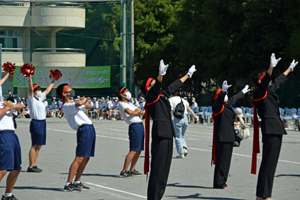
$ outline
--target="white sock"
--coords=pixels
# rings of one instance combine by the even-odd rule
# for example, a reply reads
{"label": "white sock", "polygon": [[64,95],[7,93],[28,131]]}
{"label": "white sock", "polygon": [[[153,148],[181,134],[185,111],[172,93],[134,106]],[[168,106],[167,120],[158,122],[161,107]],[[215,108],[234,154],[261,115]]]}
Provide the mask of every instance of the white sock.
{"label": "white sock", "polygon": [[81,181],[74,181],[74,185],[81,183]]}
{"label": "white sock", "polygon": [[7,197],[11,197],[12,195],[12,193],[5,193],[4,197],[6,198]]}
{"label": "white sock", "polygon": [[67,186],[71,184],[71,182],[67,182],[66,185]]}

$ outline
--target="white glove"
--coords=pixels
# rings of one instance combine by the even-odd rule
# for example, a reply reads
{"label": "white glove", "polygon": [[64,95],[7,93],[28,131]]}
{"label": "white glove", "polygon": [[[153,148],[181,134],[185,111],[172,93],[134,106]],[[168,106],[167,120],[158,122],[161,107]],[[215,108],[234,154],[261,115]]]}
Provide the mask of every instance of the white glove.
{"label": "white glove", "polygon": [[189,67],[191,68],[189,69],[187,74],[189,75],[189,78],[191,78],[193,74],[193,73],[197,71],[195,67],[195,65],[191,66],[193,67]]}
{"label": "white glove", "polygon": [[249,85],[247,85],[243,88],[242,92],[245,94],[251,90],[250,88],[249,90]]}
{"label": "white glove", "polygon": [[222,87],[222,91],[225,92],[227,92],[228,88],[229,88],[233,85],[228,85],[226,80],[224,81],[223,82]]}
{"label": "white glove", "polygon": [[160,63],[159,70],[159,74],[163,76],[165,75],[169,65],[167,65],[169,64],[165,65],[163,60],[161,60]]}
{"label": "white glove", "polygon": [[273,52],[271,55],[270,62],[270,66],[274,68],[275,66],[276,68],[276,66],[281,59],[281,58],[276,59],[275,55]]}
{"label": "white glove", "polygon": [[290,69],[291,67],[291,71],[293,71],[295,67],[298,63],[298,60],[296,63],[295,60],[293,60],[289,67]]}

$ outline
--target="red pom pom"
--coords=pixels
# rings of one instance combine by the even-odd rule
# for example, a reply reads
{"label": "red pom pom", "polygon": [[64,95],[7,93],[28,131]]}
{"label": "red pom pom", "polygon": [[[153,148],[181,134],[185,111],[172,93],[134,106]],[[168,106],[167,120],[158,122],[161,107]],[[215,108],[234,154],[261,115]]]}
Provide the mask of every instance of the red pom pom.
{"label": "red pom pom", "polygon": [[36,68],[31,65],[27,63],[25,64],[20,68],[20,72],[25,76],[23,77],[29,77],[29,76],[34,74],[35,69]]}
{"label": "red pom pom", "polygon": [[11,75],[14,75],[15,66],[16,65],[9,62],[5,62],[7,63],[4,63],[2,67],[4,71],[9,73],[9,77],[11,77]]}
{"label": "red pom pom", "polygon": [[59,80],[59,79],[62,75],[62,73],[57,69],[53,70],[50,70],[50,74],[49,78],[52,78],[56,80],[56,81]]}

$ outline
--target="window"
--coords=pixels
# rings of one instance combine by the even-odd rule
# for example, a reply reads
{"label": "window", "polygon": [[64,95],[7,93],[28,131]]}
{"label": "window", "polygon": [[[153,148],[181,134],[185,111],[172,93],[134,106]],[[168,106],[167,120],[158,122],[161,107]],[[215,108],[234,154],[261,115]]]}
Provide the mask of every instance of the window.
{"label": "window", "polygon": [[18,48],[18,38],[13,32],[13,31],[0,30],[0,43],[2,43],[2,47],[5,48]]}

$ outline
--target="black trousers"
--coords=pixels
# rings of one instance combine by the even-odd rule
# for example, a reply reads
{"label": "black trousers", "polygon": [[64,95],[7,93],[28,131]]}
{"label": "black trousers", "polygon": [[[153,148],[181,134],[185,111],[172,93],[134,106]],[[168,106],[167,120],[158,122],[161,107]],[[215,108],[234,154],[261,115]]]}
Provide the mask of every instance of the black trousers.
{"label": "black trousers", "polygon": [[227,187],[227,184],[226,184],[229,172],[232,154],[233,148],[233,143],[231,142],[222,142],[216,141],[216,161],[215,165],[214,176],[213,187],[216,188],[222,188]]}
{"label": "black trousers", "polygon": [[282,141],[282,135],[268,135],[264,134],[262,139],[263,143],[262,161],[261,164],[258,177],[258,180],[256,192],[256,196],[259,196],[264,198],[271,197],[273,185],[274,177],[279,157]]}
{"label": "black trousers", "polygon": [[172,159],[173,149],[173,138],[169,139],[163,138],[152,138],[151,151],[151,157],[152,155],[151,164],[151,168],[149,181],[148,188],[148,192],[147,196],[148,196],[147,200],[160,200],[163,196],[167,183],[169,173]]}

